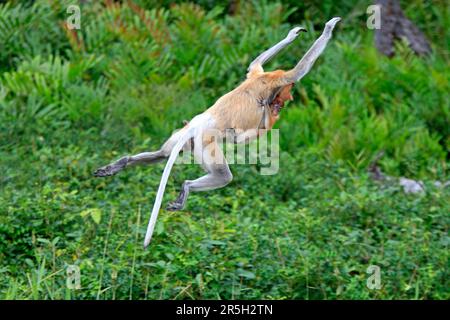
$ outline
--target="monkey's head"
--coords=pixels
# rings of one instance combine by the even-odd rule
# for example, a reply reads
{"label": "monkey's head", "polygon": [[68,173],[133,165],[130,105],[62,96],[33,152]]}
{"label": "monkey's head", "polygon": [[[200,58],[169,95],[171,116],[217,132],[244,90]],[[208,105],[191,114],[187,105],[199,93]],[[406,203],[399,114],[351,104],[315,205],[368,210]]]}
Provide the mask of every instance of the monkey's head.
{"label": "monkey's head", "polygon": [[278,115],[280,111],[284,106],[285,101],[292,101],[293,97],[291,93],[291,90],[294,85],[295,84],[290,84],[281,88],[272,101],[269,105],[274,115]]}

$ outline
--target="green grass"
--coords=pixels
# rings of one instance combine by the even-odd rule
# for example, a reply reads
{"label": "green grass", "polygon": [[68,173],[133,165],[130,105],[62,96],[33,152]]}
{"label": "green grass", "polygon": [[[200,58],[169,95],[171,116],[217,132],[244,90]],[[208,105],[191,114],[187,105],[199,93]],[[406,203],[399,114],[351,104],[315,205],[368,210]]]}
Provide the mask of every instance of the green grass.
{"label": "green grass", "polygon": [[[434,187],[434,180],[449,181],[450,115],[448,96],[450,89],[448,50],[448,8],[436,1],[424,7],[419,0],[403,3],[406,13],[420,26],[432,43],[434,54],[426,59],[417,58],[401,43],[393,60],[383,57],[374,50],[372,35],[364,26],[364,4],[358,4],[350,14],[350,2],[305,2],[306,10],[296,10],[285,3],[244,3],[234,17],[225,14],[226,10],[203,3],[206,9],[188,4],[154,7],[158,1],[135,1],[141,6],[88,4],[82,7],[82,28],[76,37],[61,26],[65,16],[65,2],[38,1],[34,6],[0,5],[0,296],[4,299],[421,299],[450,299],[448,240],[450,190]],[[123,155],[156,149],[183,121],[200,112],[240,82],[250,61],[262,50],[282,38],[292,25],[302,24],[311,31],[280,54],[266,69],[287,68],[295,64],[321,31],[328,13],[345,17],[330,44],[309,75],[295,88],[294,99],[283,111],[280,122],[281,148],[280,171],[274,176],[261,176],[256,165],[232,165],[235,180],[224,189],[191,195],[183,212],[161,211],[153,241],[147,251],[142,248],[142,240],[164,164],[130,169],[110,179],[93,179],[93,170]],[[381,149],[386,153],[380,164],[387,174],[424,180],[427,193],[407,196],[398,185],[373,183],[366,171],[368,164]],[[174,168],[163,202],[175,199],[182,181],[201,175],[201,168],[180,164]],[[81,290],[67,289],[67,266],[79,265],[81,273]],[[381,266],[381,290],[371,290],[366,287],[369,265]]]}

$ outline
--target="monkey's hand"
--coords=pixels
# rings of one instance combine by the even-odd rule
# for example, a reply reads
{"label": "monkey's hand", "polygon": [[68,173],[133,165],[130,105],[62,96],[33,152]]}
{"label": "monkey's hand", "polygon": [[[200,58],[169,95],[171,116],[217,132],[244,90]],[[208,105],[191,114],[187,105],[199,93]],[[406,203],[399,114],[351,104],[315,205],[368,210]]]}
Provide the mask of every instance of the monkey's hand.
{"label": "monkey's hand", "polygon": [[94,176],[99,177],[103,177],[110,176],[114,175],[120,171],[125,168],[128,162],[128,157],[124,157],[111,164],[105,166],[98,169],[94,172]]}
{"label": "monkey's hand", "polygon": [[340,17],[334,17],[326,23],[325,27],[324,34],[331,36],[331,34],[335,26],[341,19]]}
{"label": "monkey's hand", "polygon": [[288,34],[286,38],[287,40],[291,42],[293,41],[299,36],[300,32],[307,32],[307,30],[305,28],[301,27],[296,27],[292,29],[291,29]]}

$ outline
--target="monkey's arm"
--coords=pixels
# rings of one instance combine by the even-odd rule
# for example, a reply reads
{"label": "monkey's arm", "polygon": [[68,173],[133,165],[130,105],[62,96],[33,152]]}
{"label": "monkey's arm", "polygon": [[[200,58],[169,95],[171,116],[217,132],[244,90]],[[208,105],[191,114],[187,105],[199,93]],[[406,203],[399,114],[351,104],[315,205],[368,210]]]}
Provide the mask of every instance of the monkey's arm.
{"label": "monkey's arm", "polygon": [[258,71],[263,72],[262,65],[270,59],[275,55],[282,49],[295,40],[298,35],[302,31],[306,32],[306,29],[300,27],[296,27],[292,29],[284,39],[269,49],[260,54],[248,67],[248,72],[247,77],[254,71]]}
{"label": "monkey's arm", "polygon": [[327,22],[323,31],[322,35],[318,38],[307,52],[298,63],[295,68],[285,73],[282,81],[286,84],[293,83],[300,80],[303,77],[309,72],[314,63],[324,50],[328,42],[331,38],[332,32],[337,22],[338,22],[342,19],[338,17],[335,17]]}

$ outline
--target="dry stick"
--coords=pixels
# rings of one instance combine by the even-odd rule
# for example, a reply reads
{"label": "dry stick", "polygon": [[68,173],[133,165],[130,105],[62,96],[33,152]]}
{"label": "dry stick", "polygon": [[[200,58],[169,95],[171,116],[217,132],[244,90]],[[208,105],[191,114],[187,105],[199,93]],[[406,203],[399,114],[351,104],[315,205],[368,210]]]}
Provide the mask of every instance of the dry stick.
{"label": "dry stick", "polygon": [[103,250],[102,264],[100,273],[100,277],[99,286],[96,299],[99,300],[100,295],[104,290],[103,291],[101,290],[103,278],[104,270],[104,266],[107,248],[109,238],[112,226],[112,223],[114,215],[114,211],[112,211],[108,226],[106,240],[105,238],[104,252]]}
{"label": "dry stick", "polygon": [[368,170],[371,174],[371,176],[374,180],[379,181],[387,180],[385,179],[387,178],[381,171],[381,170],[378,165],[379,160],[384,156],[384,150],[378,152],[375,157],[373,161],[370,164],[368,168]]}
{"label": "dry stick", "polygon": [[192,283],[191,283],[189,284],[178,293],[173,299],[174,300],[175,300],[182,294],[186,292],[187,296],[188,294],[191,299],[195,299],[194,298],[189,292],[186,291],[191,287]]}
{"label": "dry stick", "polygon": [[147,300],[148,294],[149,278],[149,273],[147,273],[146,281],[146,285],[144,295],[144,299]]}
{"label": "dry stick", "polygon": [[[135,267],[136,254],[137,250],[137,246],[135,246],[133,254],[132,266],[131,271],[130,290],[129,299],[132,300],[133,286],[134,275]],[[139,242],[138,241],[139,232],[141,213],[141,206],[139,206],[138,209],[137,225],[136,229],[135,238],[135,243]]]}

